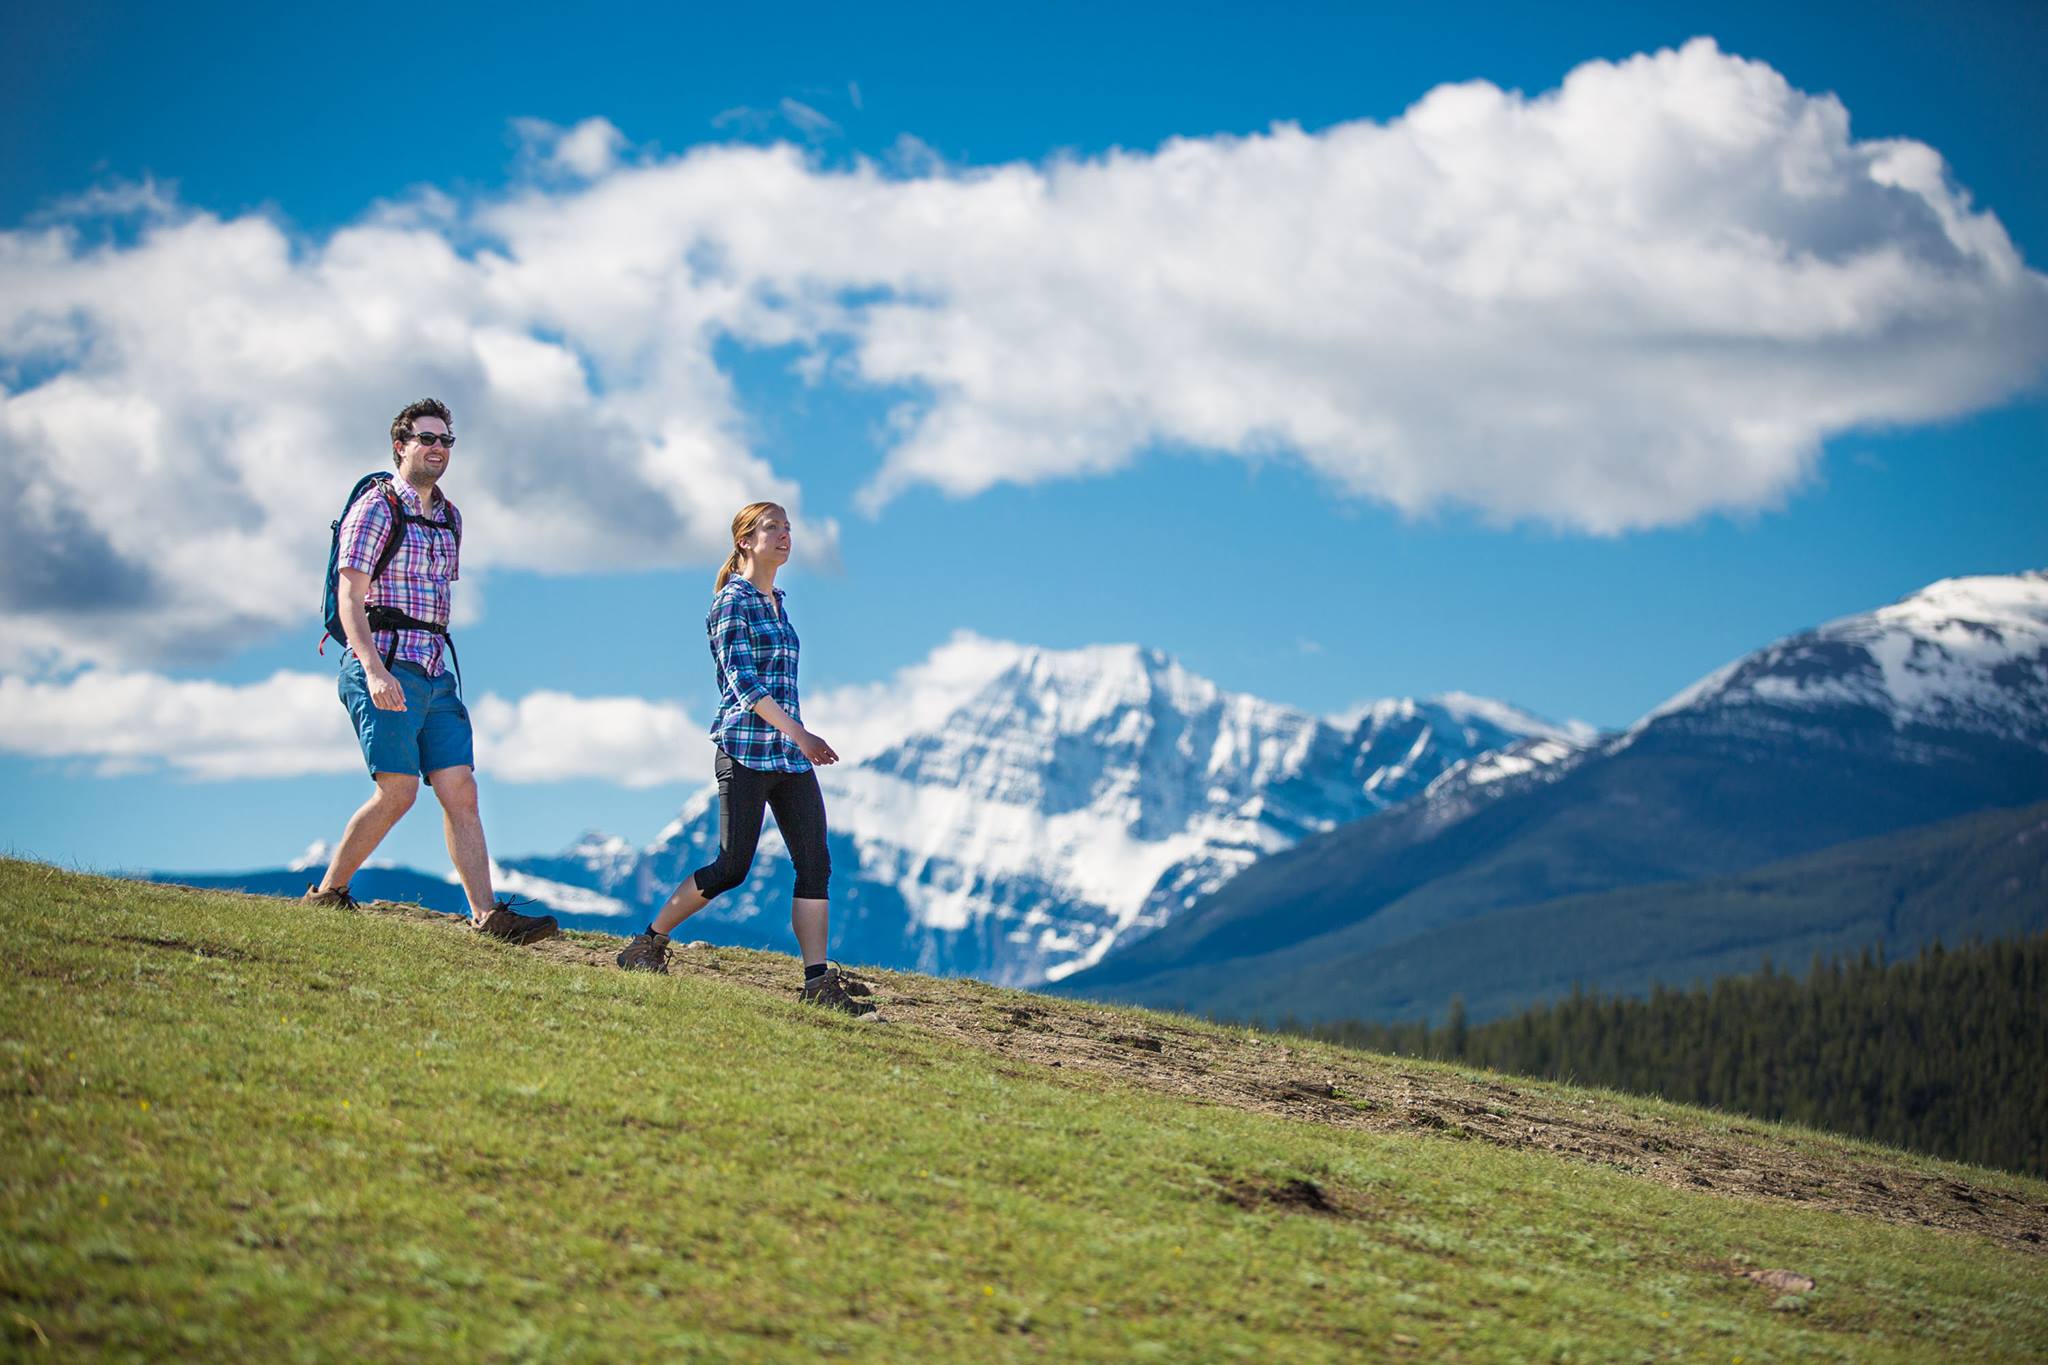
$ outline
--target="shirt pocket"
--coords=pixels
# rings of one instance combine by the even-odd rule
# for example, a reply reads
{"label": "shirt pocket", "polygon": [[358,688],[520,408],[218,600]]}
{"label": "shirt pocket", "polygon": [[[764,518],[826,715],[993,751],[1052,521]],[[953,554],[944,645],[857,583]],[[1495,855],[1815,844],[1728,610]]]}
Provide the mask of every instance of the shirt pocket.
{"label": "shirt pocket", "polygon": [[458,577],[459,541],[452,530],[415,524],[411,529],[421,533],[425,553],[426,571],[430,577],[446,581],[453,581]]}

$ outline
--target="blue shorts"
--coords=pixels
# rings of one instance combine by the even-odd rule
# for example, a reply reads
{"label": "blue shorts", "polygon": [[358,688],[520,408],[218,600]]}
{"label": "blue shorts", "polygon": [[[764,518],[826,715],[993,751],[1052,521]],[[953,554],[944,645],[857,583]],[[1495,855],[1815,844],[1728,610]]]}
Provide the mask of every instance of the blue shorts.
{"label": "blue shorts", "polygon": [[351,717],[370,773],[427,774],[454,766],[474,767],[473,738],[469,715],[458,694],[454,674],[447,669],[437,678],[430,677],[417,665],[401,660],[390,669],[405,694],[405,711],[379,710],[370,699],[365,671],[353,654],[345,658],[339,671],[338,692]]}

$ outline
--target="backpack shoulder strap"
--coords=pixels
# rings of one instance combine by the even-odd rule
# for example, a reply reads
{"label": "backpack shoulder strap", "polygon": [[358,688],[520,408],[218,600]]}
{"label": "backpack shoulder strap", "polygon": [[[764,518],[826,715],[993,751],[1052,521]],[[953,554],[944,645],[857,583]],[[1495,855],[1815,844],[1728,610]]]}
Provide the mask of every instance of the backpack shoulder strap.
{"label": "backpack shoulder strap", "polygon": [[396,491],[390,474],[375,475],[380,481],[378,487],[387,504],[392,515],[391,531],[373,566],[370,576],[373,582],[380,578],[397,555],[402,543],[409,517]]}

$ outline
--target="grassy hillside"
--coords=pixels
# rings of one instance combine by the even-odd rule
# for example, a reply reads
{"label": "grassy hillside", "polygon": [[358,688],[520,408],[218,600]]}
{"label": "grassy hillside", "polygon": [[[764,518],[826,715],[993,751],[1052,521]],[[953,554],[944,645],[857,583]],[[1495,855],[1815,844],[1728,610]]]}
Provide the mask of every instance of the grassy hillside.
{"label": "grassy hillside", "polygon": [[728,949],[684,953],[666,980],[591,969],[615,943],[585,936],[527,951],[491,944],[430,913],[309,911],[281,901],[125,883],[0,862],[0,1143],[0,1338],[16,1356],[391,1359],[849,1358],[864,1359],[1993,1359],[2048,1352],[2048,1185],[1659,1104],[923,977],[875,973],[882,1024],[798,1011],[789,959]]}
{"label": "grassy hillside", "polygon": [[1613,994],[1642,995],[1658,982],[1675,985],[1757,970],[1767,958],[1794,966],[1882,942],[1903,953],[1933,941],[2016,936],[2048,928],[2048,804],[1989,811],[1836,846],[1730,877],[1653,884],[1508,906],[1404,937],[1392,931],[1408,915],[1409,899],[1313,939],[1226,961],[1165,966],[1119,986],[1082,972],[1069,980],[1071,991],[1165,1007],[1200,1005],[1205,1013],[1270,1022],[1290,1013],[1306,1021],[1444,1019],[1453,996],[1463,998],[1470,1019],[1482,1021],[1567,995],[1577,985]]}

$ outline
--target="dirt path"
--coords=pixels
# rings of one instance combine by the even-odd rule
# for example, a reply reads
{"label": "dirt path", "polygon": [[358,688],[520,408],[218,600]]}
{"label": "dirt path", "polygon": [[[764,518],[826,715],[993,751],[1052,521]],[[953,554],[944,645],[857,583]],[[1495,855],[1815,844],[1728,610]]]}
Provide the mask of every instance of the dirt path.
{"label": "dirt path", "polygon": [[[1334,1046],[1051,998],[972,981],[861,969],[884,1024],[927,1031],[1023,1065],[1103,1078],[1231,1107],[1364,1131],[1413,1133],[1553,1153],[1673,1187],[1803,1204],[1881,1220],[1978,1233],[2021,1252],[2048,1252],[2048,1205],[1986,1179],[1949,1179],[1850,1149],[1829,1137],[1771,1135],[1733,1119],[1721,1130],[1628,1111],[1628,1101],[1575,1097],[1547,1085],[1472,1077]],[[787,956],[737,949],[681,946],[671,953],[672,975],[713,975],[784,995],[792,995],[799,975]],[[619,939],[576,934],[527,949],[553,961],[613,970]],[[461,933],[458,921],[420,909],[379,905],[380,912],[437,920]]]}

